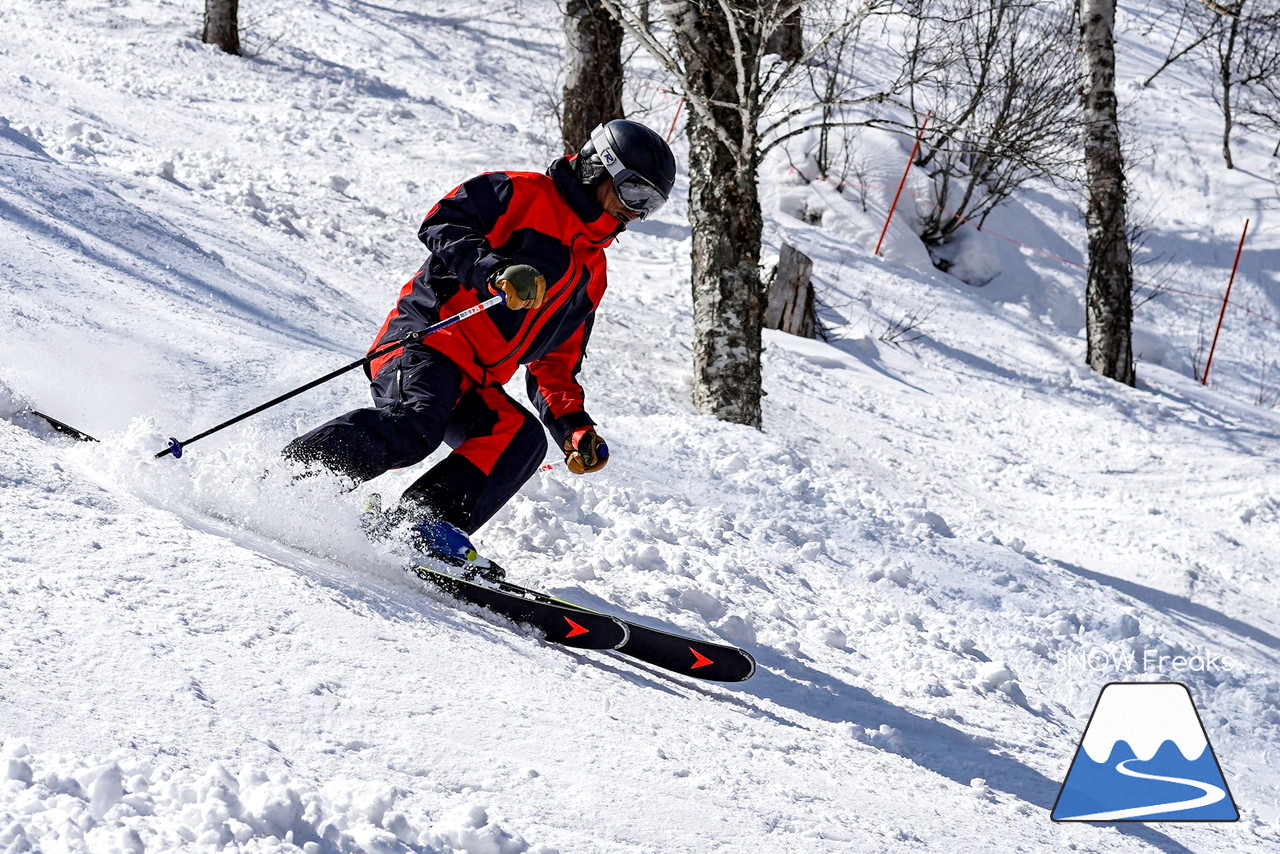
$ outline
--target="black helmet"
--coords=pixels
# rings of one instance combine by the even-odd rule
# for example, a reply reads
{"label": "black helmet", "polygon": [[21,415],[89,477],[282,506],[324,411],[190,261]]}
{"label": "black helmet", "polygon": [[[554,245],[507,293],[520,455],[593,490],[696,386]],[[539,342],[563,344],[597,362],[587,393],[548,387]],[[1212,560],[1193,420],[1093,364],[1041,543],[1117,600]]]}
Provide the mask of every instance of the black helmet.
{"label": "black helmet", "polygon": [[648,218],[668,199],[675,181],[675,159],[667,143],[654,130],[633,121],[618,119],[596,127],[579,153],[579,167],[583,182],[589,186],[597,186],[606,176],[612,178],[619,199],[627,208],[640,214],[642,218]]}

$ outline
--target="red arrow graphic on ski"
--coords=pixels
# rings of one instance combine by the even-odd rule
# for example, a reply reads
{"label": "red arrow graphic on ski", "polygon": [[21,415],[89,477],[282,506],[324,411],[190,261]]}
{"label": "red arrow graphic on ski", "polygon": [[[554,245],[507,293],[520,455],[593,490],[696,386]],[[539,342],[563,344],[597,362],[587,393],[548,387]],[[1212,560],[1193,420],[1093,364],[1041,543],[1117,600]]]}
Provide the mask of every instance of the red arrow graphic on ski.
{"label": "red arrow graphic on ski", "polygon": [[700,653],[692,647],[688,647],[695,657],[695,662],[690,669],[692,670],[714,664],[713,661]]}

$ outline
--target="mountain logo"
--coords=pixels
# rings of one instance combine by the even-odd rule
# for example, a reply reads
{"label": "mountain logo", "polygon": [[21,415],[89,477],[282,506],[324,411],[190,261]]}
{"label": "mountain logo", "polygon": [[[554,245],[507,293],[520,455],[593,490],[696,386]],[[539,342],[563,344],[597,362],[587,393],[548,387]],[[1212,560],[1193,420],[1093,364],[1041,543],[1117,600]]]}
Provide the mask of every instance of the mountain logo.
{"label": "mountain logo", "polygon": [[1187,686],[1174,682],[1144,683],[1109,683],[1102,690],[1050,816],[1055,821],[1113,822],[1118,821],[1236,821],[1240,817]]}

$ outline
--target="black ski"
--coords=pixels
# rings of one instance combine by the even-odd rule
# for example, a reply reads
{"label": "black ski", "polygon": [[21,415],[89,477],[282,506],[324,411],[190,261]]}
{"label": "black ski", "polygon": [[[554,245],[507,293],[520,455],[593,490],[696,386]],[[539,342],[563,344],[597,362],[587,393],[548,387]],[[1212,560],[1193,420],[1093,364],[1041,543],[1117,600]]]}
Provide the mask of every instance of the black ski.
{"label": "black ski", "polygon": [[27,409],[25,412],[41,419],[56,431],[82,442],[99,442],[96,438],[64,423],[42,412],[32,409]]}
{"label": "black ski", "polygon": [[504,583],[493,586],[477,583],[426,567],[414,566],[411,570],[421,578],[434,584],[460,601],[477,605],[519,623],[532,626],[550,642],[579,649],[610,650],[623,646],[628,640],[628,626],[618,619],[555,600],[548,596]]}
{"label": "black ski", "polygon": [[624,621],[629,630],[629,639],[617,652],[684,675],[712,681],[737,682],[749,679],[755,672],[756,662],[750,654],[737,647],[704,641]]}
{"label": "black ski", "polygon": [[648,627],[625,619],[621,619],[628,629],[629,637],[627,642],[614,650],[619,653],[688,676],[709,681],[730,682],[746,681],[754,674],[756,667],[755,659],[744,650],[734,646],[710,642],[675,633]]}
{"label": "black ski", "polygon": [[[627,628],[629,637],[627,641],[613,650],[619,653],[687,676],[710,681],[735,682],[747,680],[755,673],[756,662],[750,654],[738,647],[705,641],[641,625],[624,618],[615,618]],[[497,584],[502,589],[516,595],[531,597],[587,614],[600,613],[503,580]]]}

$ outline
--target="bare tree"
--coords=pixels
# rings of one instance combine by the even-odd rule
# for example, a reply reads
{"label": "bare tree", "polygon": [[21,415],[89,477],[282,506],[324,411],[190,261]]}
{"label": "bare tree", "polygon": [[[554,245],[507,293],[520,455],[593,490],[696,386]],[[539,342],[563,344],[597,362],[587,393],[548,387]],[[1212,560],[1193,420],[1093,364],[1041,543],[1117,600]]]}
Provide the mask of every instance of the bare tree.
{"label": "bare tree", "polygon": [[1163,64],[1145,80],[1143,86],[1148,85],[1163,71],[1177,62],[1189,62],[1200,67],[1211,85],[1212,96],[1223,118],[1221,142],[1224,162],[1228,169],[1234,168],[1232,141],[1237,127],[1265,128],[1271,131],[1280,130],[1280,4],[1275,0],[1239,0],[1229,5],[1206,0],[1182,0],[1168,10],[1179,15],[1173,44]]}
{"label": "bare tree", "polygon": [[740,424],[761,427],[761,332],[763,320],[763,288],[760,272],[763,218],[758,195],[759,142],[756,136],[763,109],[761,64],[765,39],[776,26],[777,4],[749,0],[735,9],[727,3],[664,1],[663,8],[673,26],[685,91],[691,105],[686,131],[690,147],[690,217],[693,224],[694,352],[694,405],[698,411]]}
{"label": "bare tree", "polygon": [[1273,1],[1268,9],[1262,0],[1247,3],[1242,0],[1237,7],[1218,17],[1213,40],[1217,74],[1215,99],[1223,116],[1223,158],[1228,169],[1234,168],[1231,143],[1236,124],[1254,124],[1280,130],[1280,5]]}
{"label": "bare tree", "polygon": [[1223,118],[1222,148],[1225,164],[1228,169],[1233,169],[1234,165],[1231,148],[1231,135],[1235,120],[1233,113],[1233,87],[1236,81],[1233,79],[1236,48],[1240,33],[1240,18],[1234,15],[1221,30],[1221,35],[1217,42],[1219,81],[1221,87],[1218,102]]}
{"label": "bare tree", "polygon": [[[843,193],[846,177],[859,168],[853,148],[856,128],[871,125],[871,116],[851,112],[865,100],[861,95],[863,84],[854,77],[852,59],[856,54],[861,30],[855,26],[839,30],[803,68],[814,100],[818,106],[820,118],[817,124],[817,145],[811,152],[820,179],[837,178],[837,187]],[[888,84],[884,93],[897,91],[896,84]],[[803,123],[798,130],[808,129]],[[865,198],[865,187],[860,194]]]}
{"label": "bare tree", "polygon": [[[1210,7],[1196,0],[1183,0],[1175,7],[1170,7],[1169,11],[1175,11],[1178,15],[1177,28],[1165,59],[1158,68],[1141,83],[1145,87],[1149,86],[1161,73],[1199,48],[1213,36],[1216,15]],[[1155,27],[1154,23],[1147,28],[1144,35],[1151,35]],[[1164,15],[1160,15],[1155,21],[1160,21]]]}
{"label": "bare tree", "polygon": [[238,15],[239,0],[205,0],[204,23],[202,37],[203,43],[215,45],[225,52],[239,56],[241,52],[239,36]]}
{"label": "bare tree", "polygon": [[[1255,129],[1264,128],[1272,133],[1280,132],[1280,2],[1270,0],[1269,9],[1248,16],[1244,21],[1242,55],[1246,58],[1240,78],[1244,89],[1239,112]],[[1280,144],[1275,150],[1280,153]]]}
{"label": "bare tree", "polygon": [[617,20],[609,14],[599,0],[567,0],[564,17],[567,48],[566,53],[566,75],[563,93],[562,136],[566,152],[577,151],[598,124],[623,117],[623,84],[624,78],[622,54],[623,30]]}
{"label": "bare tree", "polygon": [[662,0],[661,6],[670,31],[668,39],[646,27],[637,4],[618,0],[601,0],[630,33],[676,78],[690,107],[686,131],[690,149],[690,203],[694,321],[694,405],[699,411],[730,422],[761,426],[761,330],[763,315],[763,290],[760,267],[763,219],[758,195],[757,170],[765,152],[784,137],[779,132],[799,111],[775,118],[765,127],[762,121],[792,73],[823,47],[828,39],[866,14],[865,8],[821,37],[796,61],[766,55],[768,40],[805,4],[789,0]]}
{"label": "bare tree", "polygon": [[1132,263],[1126,227],[1127,193],[1115,91],[1114,0],[1081,0],[1081,37],[1084,77],[1084,146],[1086,177],[1086,217],[1089,253],[1086,296],[1087,361],[1092,368],[1107,377],[1132,386],[1136,384],[1132,344]]}
{"label": "bare tree", "polygon": [[1025,2],[1018,0],[923,0],[914,7],[903,56],[907,79],[907,99],[916,117],[931,111],[934,130],[924,136],[916,164],[930,176],[936,205],[923,214],[922,240],[931,247],[947,243],[965,222],[983,223],[992,210],[1031,179],[1074,176],[1078,162],[1079,113],[1078,70],[1074,57],[1061,46],[1069,40],[1073,24],[1070,8],[1063,2]]}

